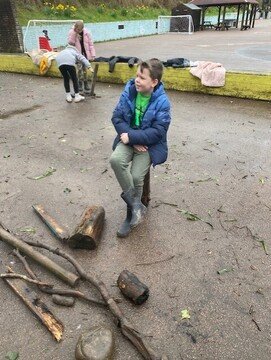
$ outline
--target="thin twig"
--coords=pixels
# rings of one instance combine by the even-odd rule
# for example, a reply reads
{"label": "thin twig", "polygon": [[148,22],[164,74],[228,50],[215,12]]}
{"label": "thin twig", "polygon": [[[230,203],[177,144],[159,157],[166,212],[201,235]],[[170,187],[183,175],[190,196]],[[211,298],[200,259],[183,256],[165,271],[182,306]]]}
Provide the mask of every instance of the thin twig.
{"label": "thin twig", "polygon": [[136,266],[142,266],[155,264],[163,262],[168,261],[175,257],[175,255],[172,255],[164,259],[152,261],[153,262],[138,263],[134,265]]}
{"label": "thin twig", "polygon": [[259,331],[261,331],[261,330],[258,324],[255,319],[252,318],[252,321],[256,326]]}
{"label": "thin twig", "polygon": [[49,284],[35,280],[32,279],[24,275],[16,273],[8,273],[4,274],[0,274],[0,278],[4,278],[2,279],[9,278],[16,278],[24,280],[27,282],[35,284],[40,286],[52,288],[54,286]]}

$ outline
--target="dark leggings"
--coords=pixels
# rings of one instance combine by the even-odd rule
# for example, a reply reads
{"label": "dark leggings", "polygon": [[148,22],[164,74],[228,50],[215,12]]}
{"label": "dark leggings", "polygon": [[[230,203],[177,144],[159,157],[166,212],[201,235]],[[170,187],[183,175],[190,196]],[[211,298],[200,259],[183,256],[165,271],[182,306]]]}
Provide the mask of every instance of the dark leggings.
{"label": "dark leggings", "polygon": [[59,68],[64,80],[64,85],[66,93],[69,93],[70,91],[70,79],[72,80],[73,84],[74,91],[75,93],[79,93],[78,81],[77,77],[76,70],[75,66],[69,65],[61,65]]}

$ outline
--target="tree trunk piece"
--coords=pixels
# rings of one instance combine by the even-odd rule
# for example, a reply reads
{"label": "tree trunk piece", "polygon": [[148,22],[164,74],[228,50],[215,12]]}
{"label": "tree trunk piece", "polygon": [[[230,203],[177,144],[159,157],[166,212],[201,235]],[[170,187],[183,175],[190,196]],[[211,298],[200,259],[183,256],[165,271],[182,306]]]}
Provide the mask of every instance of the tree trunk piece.
{"label": "tree trunk piece", "polygon": [[76,275],[66,270],[57,264],[47,257],[37,251],[25,242],[17,238],[11,234],[7,231],[0,227],[0,238],[1,240],[18,249],[44,267],[55,275],[59,278],[67,283],[72,286],[76,286],[80,278]]}
{"label": "tree trunk piece", "polygon": [[148,299],[149,295],[149,291],[148,287],[144,284],[133,274],[127,270],[123,270],[119,276],[117,282],[119,288],[123,295],[127,298],[133,301],[135,304],[140,305],[142,304]]}
{"label": "tree trunk piece", "polygon": [[104,224],[105,216],[105,209],[101,206],[92,206],[87,208],[82,217],[80,224],[77,226],[72,235],[68,240],[68,245],[72,248],[84,249],[88,249],[93,250],[97,248],[100,239]]}

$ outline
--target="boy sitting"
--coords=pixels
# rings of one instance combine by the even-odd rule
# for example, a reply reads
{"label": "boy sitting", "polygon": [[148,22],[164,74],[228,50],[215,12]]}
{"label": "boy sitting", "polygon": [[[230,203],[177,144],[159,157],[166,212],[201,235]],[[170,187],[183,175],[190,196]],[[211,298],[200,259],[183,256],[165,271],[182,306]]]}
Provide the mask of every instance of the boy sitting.
{"label": "boy sitting", "polygon": [[160,164],[166,161],[168,152],[167,141],[167,133],[171,118],[170,113],[170,104],[161,81],[163,72],[163,64],[157,59],[149,59],[151,60],[141,62],[138,66],[136,77],[128,82],[113,113],[112,121],[117,133],[113,146],[113,152],[110,159],[110,164],[123,191],[121,197],[127,205],[127,213],[126,218],[117,233],[118,237],[126,237],[134,227],[141,223],[146,212],[146,207],[142,204],[141,200],[144,178],[150,168],[151,164],[155,165]]}

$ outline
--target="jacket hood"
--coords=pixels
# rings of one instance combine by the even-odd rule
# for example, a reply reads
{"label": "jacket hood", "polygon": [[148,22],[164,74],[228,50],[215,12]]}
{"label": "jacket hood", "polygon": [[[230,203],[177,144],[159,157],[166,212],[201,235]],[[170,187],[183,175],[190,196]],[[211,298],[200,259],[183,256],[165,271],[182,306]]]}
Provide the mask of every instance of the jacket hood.
{"label": "jacket hood", "polygon": [[66,47],[66,49],[73,49],[77,51],[78,52],[77,48],[75,46],[68,44]]}

